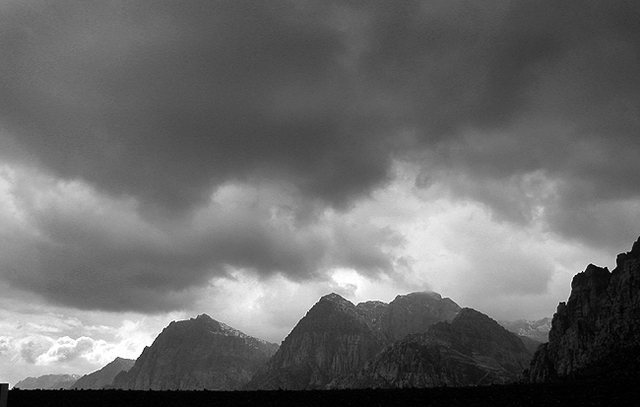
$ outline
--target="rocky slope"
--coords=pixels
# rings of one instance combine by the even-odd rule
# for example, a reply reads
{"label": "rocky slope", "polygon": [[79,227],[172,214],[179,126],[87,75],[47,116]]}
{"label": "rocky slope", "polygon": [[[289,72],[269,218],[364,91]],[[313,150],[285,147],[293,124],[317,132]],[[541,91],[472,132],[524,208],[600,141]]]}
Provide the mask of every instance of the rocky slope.
{"label": "rocky slope", "polygon": [[440,294],[429,292],[418,292],[396,297],[390,304],[381,318],[381,330],[389,341],[395,341],[401,339],[410,334],[425,332],[429,327],[438,322],[453,320],[461,309],[455,302],[448,298],[442,298]]}
{"label": "rocky slope", "polygon": [[561,302],[553,319],[548,343],[541,346],[532,361],[528,374],[530,380],[536,382],[546,381],[567,377],[597,375],[626,374],[637,374],[640,366],[640,239],[634,243],[631,251],[618,255],[615,269],[611,272],[606,268],[589,265],[585,271],[574,276],[571,286],[572,290],[567,303]]}
{"label": "rocky slope", "polygon": [[538,348],[542,343],[528,336],[518,335],[517,335],[522,341],[527,349],[532,355],[536,352]]}
{"label": "rocky slope", "polygon": [[277,350],[277,345],[253,338],[203,314],[194,319],[173,322],[163,330],[150,347],[146,347],[129,372],[118,374],[114,380],[114,387],[123,389],[154,390],[176,389],[185,390],[205,389],[216,390],[233,390],[242,388],[252,376]]}
{"label": "rocky slope", "polygon": [[333,385],[340,388],[390,388],[479,385],[497,383],[506,383],[516,381],[529,362],[531,354],[520,339],[487,316],[472,309],[466,308],[461,310],[452,322],[441,322],[431,326],[426,333],[410,335],[388,346],[359,372],[353,376],[339,380]]}
{"label": "rocky slope", "polygon": [[135,360],[120,358],[118,357],[108,364],[99,370],[83,376],[74,383],[70,388],[77,389],[101,389],[112,386],[115,377],[121,372],[127,372],[133,367]]}
{"label": "rocky slope", "polygon": [[29,377],[22,380],[15,384],[13,387],[25,390],[40,389],[66,389],[73,385],[77,381],[80,376],[73,374],[50,374],[37,377]]}
{"label": "rocky slope", "polygon": [[321,298],[298,323],[283,342],[279,350],[264,368],[251,380],[248,389],[288,389],[295,390],[324,388],[338,378],[350,375],[358,371],[381,350],[395,339],[416,332],[423,332],[434,323],[453,319],[460,308],[451,300],[434,293],[414,293],[403,296],[399,296],[389,304],[378,301],[369,301],[355,305],[336,294],[329,294]]}
{"label": "rocky slope", "polygon": [[330,294],[321,298],[298,323],[285,339],[278,351],[268,363],[250,382],[248,388],[253,389],[282,389],[295,390],[324,388],[329,382],[335,378],[358,370],[385,345],[382,338],[372,327],[376,324],[362,315],[367,313],[362,310],[358,311],[355,305],[336,294]]}

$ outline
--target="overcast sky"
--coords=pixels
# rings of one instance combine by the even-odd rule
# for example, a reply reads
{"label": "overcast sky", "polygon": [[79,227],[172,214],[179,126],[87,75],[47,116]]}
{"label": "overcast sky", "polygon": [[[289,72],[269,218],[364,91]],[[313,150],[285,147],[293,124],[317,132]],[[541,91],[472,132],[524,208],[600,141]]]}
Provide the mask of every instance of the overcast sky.
{"label": "overcast sky", "polygon": [[398,294],[431,289],[499,319],[535,319],[552,315],[559,301],[567,299],[571,277],[591,263],[612,267],[617,253],[629,250],[640,231],[640,3],[636,1],[541,0],[291,1],[68,1],[0,0],[0,381],[14,382],[28,375],[90,372],[118,356],[135,358],[169,321],[206,313],[249,334],[279,343],[320,296],[333,291],[355,302],[371,299],[390,301]]}

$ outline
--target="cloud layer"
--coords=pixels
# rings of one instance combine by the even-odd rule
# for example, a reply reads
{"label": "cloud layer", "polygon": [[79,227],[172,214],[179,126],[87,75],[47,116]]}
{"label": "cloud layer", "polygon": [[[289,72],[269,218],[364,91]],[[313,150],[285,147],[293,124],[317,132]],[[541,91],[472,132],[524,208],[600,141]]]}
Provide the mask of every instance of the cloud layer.
{"label": "cloud layer", "polygon": [[[548,231],[554,236],[601,250],[620,250],[636,237],[640,224],[640,120],[640,26],[640,5],[627,1],[499,1],[441,0],[394,3],[379,1],[205,1],[177,2],[61,1],[53,3],[33,0],[0,4],[0,159],[3,163],[0,265],[3,281],[61,304],[85,309],[159,311],[181,309],[195,303],[194,288],[237,270],[248,270],[263,279],[280,274],[293,281],[327,280],[331,268],[353,268],[367,276],[401,276],[412,260],[402,251],[408,240],[400,228],[353,214],[378,191],[398,186],[394,165],[407,161],[418,168],[417,189],[437,188],[453,206],[466,201],[486,207],[495,222]],[[497,248],[512,257],[505,263],[523,271],[512,275],[504,271],[505,290],[519,290],[513,276],[527,275],[527,289],[544,290],[550,275],[522,246],[505,243]],[[490,263],[469,245],[467,255],[484,266]]]}

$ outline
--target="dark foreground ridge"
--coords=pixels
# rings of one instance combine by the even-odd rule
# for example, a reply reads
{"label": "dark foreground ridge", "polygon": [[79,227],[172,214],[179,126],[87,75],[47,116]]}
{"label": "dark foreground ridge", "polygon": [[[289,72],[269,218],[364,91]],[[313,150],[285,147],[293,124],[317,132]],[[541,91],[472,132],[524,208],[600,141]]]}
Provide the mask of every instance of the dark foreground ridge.
{"label": "dark foreground ridge", "polygon": [[640,239],[634,243],[630,252],[619,254],[616,260],[616,268],[611,272],[606,268],[589,265],[584,272],[576,274],[571,285],[572,290],[568,301],[560,303],[553,318],[548,343],[540,346],[532,361],[528,376],[532,382],[543,382],[566,378],[585,377],[636,376],[640,369]]}
{"label": "dark foreground ridge", "polygon": [[162,406],[218,407],[231,406],[237,407],[302,406],[311,407],[334,406],[462,406],[466,407],[483,406],[629,406],[636,405],[640,391],[635,380],[613,382],[589,381],[542,384],[520,384],[454,388],[446,387],[422,389],[332,390],[298,391],[149,391],[113,390],[10,390],[9,395],[9,407],[37,406],[42,407],[101,407],[124,406],[131,407]]}

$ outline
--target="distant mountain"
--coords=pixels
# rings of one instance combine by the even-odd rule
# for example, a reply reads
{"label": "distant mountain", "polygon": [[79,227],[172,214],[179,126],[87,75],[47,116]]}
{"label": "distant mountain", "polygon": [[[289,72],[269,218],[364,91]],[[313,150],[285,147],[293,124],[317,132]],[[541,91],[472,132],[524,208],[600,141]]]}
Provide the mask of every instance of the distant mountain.
{"label": "distant mountain", "polygon": [[470,308],[466,308],[461,310],[452,322],[440,322],[430,327],[426,333],[410,335],[388,346],[355,375],[336,381],[335,388],[395,388],[418,387],[484,385],[495,383],[506,383],[518,380],[529,362],[531,354],[520,339],[487,316]]}
{"label": "distant mountain", "polygon": [[517,334],[518,335],[530,338],[540,343],[548,342],[548,334],[551,328],[551,318],[546,317],[535,321],[526,320],[508,321],[499,321],[500,324],[508,330]]}
{"label": "distant mountain", "polygon": [[574,276],[571,285],[571,293],[567,303],[561,302],[553,318],[548,343],[541,346],[536,353],[529,370],[529,380],[536,382],[540,382],[569,377],[586,376],[640,375],[640,239],[634,243],[631,251],[617,256],[615,269],[611,272],[606,268],[602,268],[591,264],[584,271]]}
{"label": "distant mountain", "polygon": [[146,347],[129,372],[121,372],[114,379],[114,388],[145,390],[167,390],[171,389],[188,390],[204,389],[217,390],[234,390],[242,388],[252,376],[277,350],[277,345],[249,336],[204,314],[192,319],[170,323],[158,336],[150,347]]}
{"label": "distant mountain", "polygon": [[15,384],[13,387],[25,390],[44,389],[66,389],[73,385],[77,381],[80,376],[75,374],[50,374],[37,377],[29,377],[22,380]]}
{"label": "distant mountain", "polygon": [[121,372],[127,372],[133,367],[135,360],[119,358],[119,357],[114,360],[99,370],[83,376],[74,383],[70,388],[77,389],[101,389],[112,386],[115,376]]}
{"label": "distant mountain", "polygon": [[334,293],[321,298],[298,323],[284,341],[278,351],[263,369],[258,372],[247,386],[251,389],[286,389],[295,390],[324,388],[338,378],[350,375],[358,371],[381,350],[396,338],[415,332],[423,332],[435,322],[453,319],[460,308],[451,300],[434,293],[416,293],[398,297],[389,304],[377,301],[366,302],[355,305]]}
{"label": "distant mountain", "polygon": [[454,319],[461,309],[455,302],[448,298],[442,298],[441,295],[433,292],[417,292],[404,295],[398,295],[389,305],[381,317],[381,329],[388,341],[395,341],[401,339],[410,334],[425,332],[429,327],[438,322],[445,321],[450,321]]}

